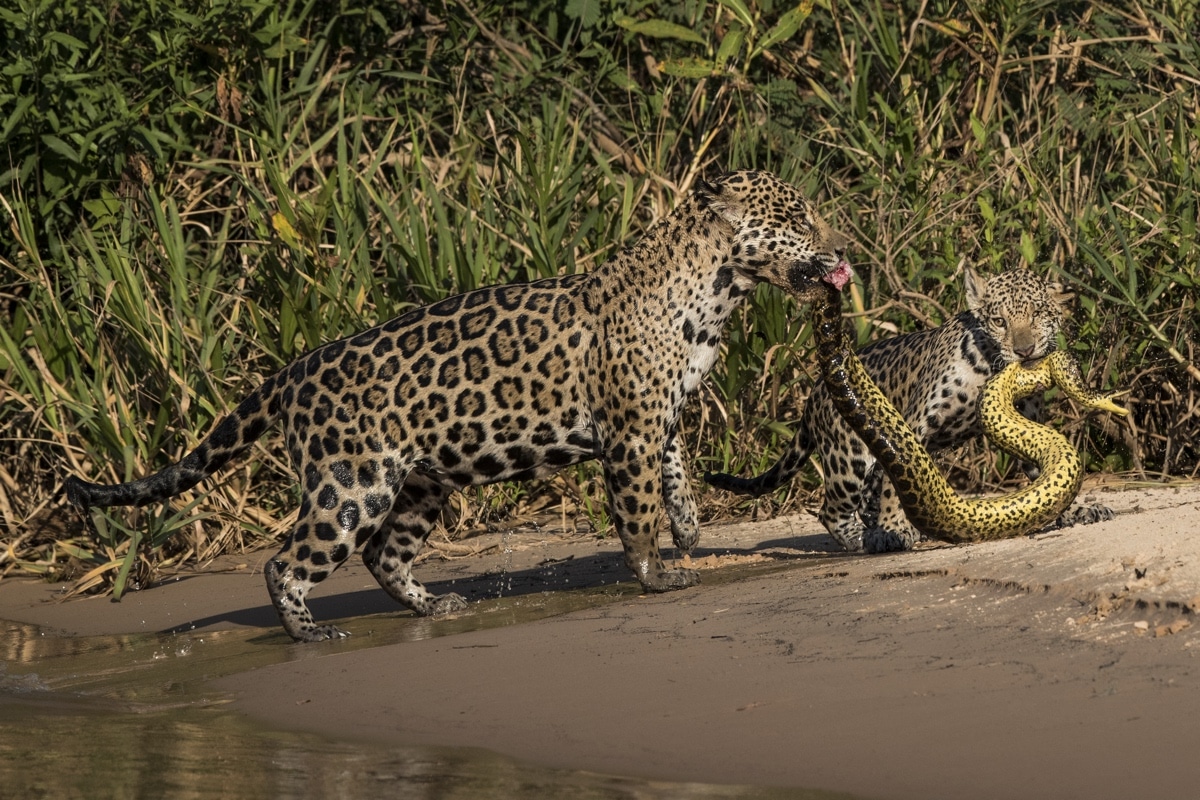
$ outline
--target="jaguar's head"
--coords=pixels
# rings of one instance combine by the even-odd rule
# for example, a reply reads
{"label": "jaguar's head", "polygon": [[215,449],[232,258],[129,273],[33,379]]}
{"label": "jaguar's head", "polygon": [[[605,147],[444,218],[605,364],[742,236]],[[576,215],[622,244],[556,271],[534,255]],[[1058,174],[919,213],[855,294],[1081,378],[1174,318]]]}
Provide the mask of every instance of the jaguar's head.
{"label": "jaguar's head", "polygon": [[844,255],[849,245],[849,239],[831,228],[817,213],[812,203],[799,190],[770,173],[759,171],[741,171],[727,174],[711,182],[701,182],[696,191],[698,201],[733,228],[727,265],[751,280],[768,282],[801,299],[805,299],[823,282],[841,289],[853,274]]}
{"label": "jaguar's head", "polygon": [[965,273],[964,285],[968,308],[973,312],[984,332],[996,342],[1004,364],[1018,362],[1029,364],[1038,361],[1056,349],[1058,335],[1068,314],[1068,304],[1073,295],[1059,283],[1048,281],[1024,268],[1013,269],[992,277],[983,277],[968,267]]}

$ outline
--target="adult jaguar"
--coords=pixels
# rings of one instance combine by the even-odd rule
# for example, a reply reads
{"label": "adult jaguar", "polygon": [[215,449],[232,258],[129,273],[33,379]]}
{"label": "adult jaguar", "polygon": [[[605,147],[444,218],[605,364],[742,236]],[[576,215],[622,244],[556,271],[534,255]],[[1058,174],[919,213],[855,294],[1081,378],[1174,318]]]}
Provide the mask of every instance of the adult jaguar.
{"label": "adult jaguar", "polygon": [[715,363],[724,322],[756,283],[764,281],[795,293],[824,278],[845,283],[847,239],[829,227],[799,191],[769,173],[747,171],[702,183],[643,238],[591,273],[475,290],[414,310],[357,335],[319,347],[263,381],[179,463],[137,481],[114,485],[90,484],[71,476],[66,483],[67,500],[81,508],[157,503],[190,488],[244,452],[274,422],[282,419],[286,444],[304,494],[296,528],[264,569],[269,593],[286,632],[299,641],[316,641],[347,635],[335,626],[315,623],[305,601],[310,591],[361,546],[363,559],[381,586],[399,603],[423,615],[459,610],[466,602],[456,594],[434,597],[411,573],[412,564],[451,491],[472,485],[548,475],[568,465],[595,458],[603,462],[612,517],[623,546],[625,561],[647,591],[666,591],[696,584],[696,571],[664,566],[657,541],[660,510],[665,510],[676,546],[686,554],[698,541],[698,519],[675,426],[686,399]]}
{"label": "adult jaguar", "polygon": [[[1055,350],[1070,296],[1061,285],[1044,280],[1027,269],[1015,269],[987,279],[968,268],[963,277],[968,309],[939,327],[883,340],[864,347],[859,356],[867,372],[902,415],[924,447],[932,453],[957,446],[982,435],[977,405],[985,383],[1009,363],[1034,363]],[[907,518],[891,483],[863,442],[836,411],[825,381],[813,390],[785,453],[765,473],[749,479],[722,473],[704,475],[706,481],[721,489],[755,496],[777,489],[793,477],[813,452],[819,453],[825,474],[825,493],[818,519],[845,550],[875,552],[909,549],[922,537]],[[1059,525],[1093,522],[1113,517],[1105,506],[1077,504],[1060,517]],[[1025,403],[1028,415],[1035,416],[1040,406]]]}

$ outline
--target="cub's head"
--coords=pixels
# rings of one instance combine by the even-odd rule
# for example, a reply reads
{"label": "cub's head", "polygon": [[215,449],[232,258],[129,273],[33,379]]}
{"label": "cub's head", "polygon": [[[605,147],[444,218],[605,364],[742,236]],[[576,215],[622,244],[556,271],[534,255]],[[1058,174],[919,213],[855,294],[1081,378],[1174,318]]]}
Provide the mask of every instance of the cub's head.
{"label": "cub's head", "polygon": [[696,191],[697,201],[733,228],[733,237],[729,265],[743,275],[755,281],[765,281],[803,299],[824,280],[840,290],[852,273],[844,257],[850,240],[832,229],[817,213],[812,203],[795,188],[769,173],[758,171],[742,171],[727,174],[712,182],[701,182]]}
{"label": "cub's head", "polygon": [[1073,295],[1067,292],[1061,284],[1047,281],[1026,269],[1015,269],[990,278],[980,276],[968,267],[965,276],[965,291],[968,308],[973,312],[985,332],[999,345],[1001,356],[1006,363],[1036,361],[1054,351],[1057,345],[1056,339],[1068,312],[1067,303]]}

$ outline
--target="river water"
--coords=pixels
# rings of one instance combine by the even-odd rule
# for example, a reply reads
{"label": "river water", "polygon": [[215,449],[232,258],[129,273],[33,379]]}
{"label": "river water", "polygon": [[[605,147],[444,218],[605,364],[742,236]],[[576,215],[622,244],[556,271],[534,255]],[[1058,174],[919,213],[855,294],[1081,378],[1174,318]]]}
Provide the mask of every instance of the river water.
{"label": "river water", "polygon": [[[236,713],[222,694],[211,687],[211,680],[283,661],[316,656],[322,645],[293,645],[281,631],[241,630],[67,638],[31,625],[0,621],[4,662],[0,667],[0,798],[481,798],[549,797],[594,798],[844,798],[829,793],[747,787],[671,783],[538,767],[480,749],[382,746],[273,729]],[[442,621],[387,614],[347,621],[344,626],[357,635],[337,646],[368,647],[526,621],[609,602],[637,590],[632,587],[582,590],[484,601],[484,612]]]}

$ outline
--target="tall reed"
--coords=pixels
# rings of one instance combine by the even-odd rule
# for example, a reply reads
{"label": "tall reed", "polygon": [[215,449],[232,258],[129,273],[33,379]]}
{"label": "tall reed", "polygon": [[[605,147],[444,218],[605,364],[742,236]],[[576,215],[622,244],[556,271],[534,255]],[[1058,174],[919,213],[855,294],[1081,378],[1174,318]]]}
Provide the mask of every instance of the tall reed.
{"label": "tall reed", "polygon": [[[738,0],[629,5],[611,0],[490,4],[368,0],[333,5],[236,0],[134,4],[106,17],[81,0],[0,9],[0,43],[7,66],[0,78],[0,202],[7,232],[0,240],[0,505],[0,570],[75,577],[81,590],[147,581],[154,568],[275,541],[287,533],[296,499],[279,438],[265,436],[250,459],[166,507],[77,516],[56,495],[67,473],[113,482],[147,474],[182,456],[251,387],[302,351],[417,305],[476,286],[589,270],[669,211],[700,176],[740,167],[769,168],[807,190],[857,243],[851,308],[860,343],[940,322],[960,309],[962,266],[993,272],[1022,265],[1067,281],[1079,295],[1068,346],[1080,357],[1092,383],[1133,388],[1131,423],[1084,419],[1060,404],[1053,422],[1089,453],[1091,468],[1146,477],[1197,477],[1197,197],[1200,180],[1200,58],[1195,3],[897,2],[787,4]],[[696,469],[757,470],[779,452],[815,377],[805,316],[777,292],[763,288],[732,322],[719,365],[686,413],[685,439]],[[586,466],[547,481],[474,490],[459,502],[451,533],[559,509],[603,532],[606,524],[596,467]],[[702,492],[705,515],[795,510],[820,486],[814,468],[795,486],[753,503]],[[964,490],[1013,480],[1009,461],[982,451],[953,475]]]}

